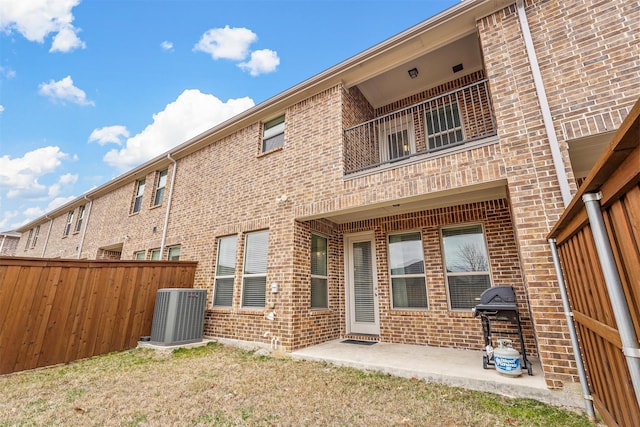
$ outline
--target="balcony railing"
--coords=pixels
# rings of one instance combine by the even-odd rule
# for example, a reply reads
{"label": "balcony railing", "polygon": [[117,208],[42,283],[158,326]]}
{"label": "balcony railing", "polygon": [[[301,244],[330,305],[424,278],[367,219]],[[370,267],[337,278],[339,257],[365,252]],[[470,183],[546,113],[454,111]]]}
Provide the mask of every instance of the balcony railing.
{"label": "balcony railing", "polygon": [[464,87],[393,112],[344,130],[344,146],[345,174],[354,173],[387,164],[469,143],[496,134],[496,127],[486,79]]}

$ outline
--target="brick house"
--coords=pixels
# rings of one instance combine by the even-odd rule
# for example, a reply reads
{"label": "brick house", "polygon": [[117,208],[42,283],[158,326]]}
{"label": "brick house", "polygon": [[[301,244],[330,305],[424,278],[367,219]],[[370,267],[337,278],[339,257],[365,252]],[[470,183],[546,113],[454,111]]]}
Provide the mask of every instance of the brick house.
{"label": "brick house", "polygon": [[640,8],[635,0],[553,2],[549,1],[466,0],[250,109],[19,229],[22,235],[16,255],[72,258],[153,259],[198,260],[195,286],[209,290],[204,335],[267,343],[275,336],[286,351],[346,336],[394,342],[474,349],[482,348],[481,326],[470,310],[479,294],[489,286],[513,285],[522,316],[528,353],[541,360],[548,388],[559,388],[578,379],[546,235],[640,94]]}

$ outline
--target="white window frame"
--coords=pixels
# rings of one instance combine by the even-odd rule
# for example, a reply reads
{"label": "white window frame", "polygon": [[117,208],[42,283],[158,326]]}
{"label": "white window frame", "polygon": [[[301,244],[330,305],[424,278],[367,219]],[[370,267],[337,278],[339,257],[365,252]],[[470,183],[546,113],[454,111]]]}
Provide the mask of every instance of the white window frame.
{"label": "white window frame", "polygon": [[163,171],[158,171],[158,177],[154,194],[153,206],[159,206],[163,203],[168,174],[168,169],[161,170]]}
{"label": "white window frame", "polygon": [[[379,124],[380,146],[380,157],[382,162],[395,161],[404,159],[416,153],[415,134],[415,130],[412,112],[405,112],[403,113],[393,114]],[[391,148],[392,143],[391,138],[396,138],[406,132],[406,137],[403,137],[402,154],[395,155]]]}
{"label": "white window frame", "polygon": [[35,248],[36,246],[40,230],[40,225],[39,225],[35,227],[35,229],[32,242],[31,243],[31,248]]}
{"label": "white window frame", "polygon": [[160,260],[160,249],[158,248],[154,249],[153,248],[150,252],[150,260]]}
{"label": "white window frame", "polygon": [[[262,230],[245,234],[245,244],[243,268],[241,303],[242,308],[255,309],[264,309],[266,302],[266,285],[267,273],[269,230]],[[259,279],[264,278],[264,292],[262,300],[262,305],[256,304],[249,304],[247,291],[257,291],[260,285],[257,285],[256,289],[251,289],[248,285],[248,279]],[[266,235],[266,247],[262,248],[253,248],[251,241],[258,236],[263,234]],[[256,262],[260,268],[260,271],[252,273],[247,272],[248,266],[256,267]],[[249,260],[249,257],[255,255],[264,254],[264,259]],[[255,253],[253,251],[257,249]]]}
{"label": "white window frame", "polygon": [[[424,244],[423,237],[421,231],[414,230],[412,231],[406,231],[389,234],[387,237],[387,241],[389,274],[390,300],[392,309],[406,311],[424,311],[429,309],[429,295],[427,286],[425,265]],[[394,274],[393,271],[394,260],[393,262],[392,238],[398,236],[407,236],[410,235],[416,235],[420,238],[418,239],[422,264],[422,272],[416,273],[410,273]],[[422,285],[424,286],[425,298],[424,305],[411,305],[407,295],[407,304],[395,306],[394,295],[394,279],[422,279]]]}
{"label": "white window frame", "polygon": [[80,232],[82,224],[84,218],[85,210],[86,205],[81,205],[78,209],[78,217],[76,221],[76,225],[74,229],[74,233]]}
{"label": "white window frame", "polygon": [[[463,125],[459,102],[452,102],[444,105],[438,105],[434,108],[425,108],[424,118],[427,150],[430,152],[437,151],[458,145],[464,142],[465,138]],[[441,142],[445,138],[450,139],[450,135],[457,135],[457,132],[460,132],[460,139],[452,142],[443,143],[437,146],[432,147],[431,141],[440,138]],[[434,122],[434,116],[438,121],[438,127],[441,129],[437,132],[429,133],[429,124]],[[454,116],[453,110],[454,106],[457,111],[457,117]],[[442,123],[440,112],[443,112],[444,123]],[[449,123],[448,117],[453,118],[453,122]],[[458,126],[455,126],[455,118],[458,120]]]}
{"label": "white window frame", "polygon": [[[235,281],[237,254],[237,247],[238,235],[231,235],[218,238],[217,245],[216,267],[214,281],[214,294],[212,303],[214,307],[233,307],[233,297],[235,286]],[[221,289],[219,281],[224,281],[228,284],[230,279],[231,290],[230,288],[231,299],[228,304],[224,303],[227,301],[219,301],[222,298],[218,292]],[[233,262],[232,271],[228,274],[220,274],[221,272],[220,264],[222,256]],[[229,293],[229,289],[223,289]],[[229,248],[224,250],[223,254],[223,248]]]}
{"label": "white window frame", "polygon": [[134,260],[145,260],[146,258],[146,251],[142,250],[144,251],[138,251],[134,252]]}
{"label": "white window frame", "polygon": [[142,200],[147,179],[143,178],[136,181],[135,186],[135,190],[133,204],[131,213],[134,214],[138,212],[142,209]]}
{"label": "white window frame", "polygon": [[[264,153],[272,151],[283,146],[284,146],[285,118],[284,114],[273,119],[263,123],[263,126],[261,150]],[[267,145],[274,140],[276,145],[271,146]]]}
{"label": "white window frame", "polygon": [[70,212],[69,210],[67,217],[67,221],[64,229],[63,236],[68,236],[71,230],[72,224],[73,222],[74,212],[72,209]]}
{"label": "white window frame", "polygon": [[[170,261],[179,261],[180,257],[181,249],[181,245],[173,245],[175,246],[168,247],[167,254],[167,259]],[[176,256],[176,252],[177,250],[177,254]]]}
{"label": "white window frame", "polygon": [[32,237],[34,230],[33,228],[29,230],[29,232],[28,236],[24,250],[25,251],[27,251],[30,247]]}
{"label": "white window frame", "polygon": [[[442,227],[440,231],[440,235],[442,251],[443,269],[445,276],[446,291],[449,310],[454,311],[468,311],[476,304],[475,299],[479,297],[482,292],[492,286],[493,282],[491,272],[490,260],[485,230],[483,224],[479,223],[471,223],[469,224],[461,224]],[[445,242],[445,237],[454,237],[452,236],[445,236],[445,230],[454,230],[471,229],[479,226],[482,236],[482,241],[484,252],[486,266],[486,270],[472,270],[473,267],[468,268],[472,271],[460,272],[451,272],[447,271],[447,248]],[[468,304],[468,306],[458,306],[454,307],[451,296],[451,287],[450,278],[455,277],[463,277],[465,276],[469,277],[474,276],[487,276],[488,285],[482,289],[479,289],[473,303]]]}
{"label": "white window frame", "polygon": [[[311,254],[311,285],[310,294],[311,310],[324,310],[329,308],[329,265],[328,261],[329,255],[329,239],[325,236],[313,233],[312,235]],[[318,274],[314,274],[313,267],[314,263],[313,258],[316,254],[313,250],[313,243],[314,239],[324,239],[326,251],[323,259],[325,275]],[[318,305],[314,306],[314,279],[317,281],[321,281],[324,285],[324,301],[326,301],[326,305]]]}

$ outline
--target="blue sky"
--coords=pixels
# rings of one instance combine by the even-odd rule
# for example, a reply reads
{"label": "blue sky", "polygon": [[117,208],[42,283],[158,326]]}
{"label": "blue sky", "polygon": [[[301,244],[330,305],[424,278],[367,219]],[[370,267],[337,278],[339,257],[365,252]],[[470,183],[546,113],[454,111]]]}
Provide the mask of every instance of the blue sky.
{"label": "blue sky", "polygon": [[227,1],[189,0],[0,0],[0,231],[15,229],[225,120],[458,3],[453,0],[374,1],[368,0]]}

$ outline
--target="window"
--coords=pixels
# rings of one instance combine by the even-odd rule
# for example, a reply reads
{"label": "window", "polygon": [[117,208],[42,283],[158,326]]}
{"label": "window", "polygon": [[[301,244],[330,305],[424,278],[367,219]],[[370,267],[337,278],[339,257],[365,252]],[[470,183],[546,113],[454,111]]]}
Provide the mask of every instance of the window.
{"label": "window", "polygon": [[38,225],[35,229],[34,235],[33,238],[31,245],[32,248],[35,248],[37,243],[38,238],[40,229],[40,225]]}
{"label": "window", "polygon": [[404,115],[394,115],[389,118],[380,124],[380,133],[383,137],[381,144],[381,161],[389,161],[398,160],[416,153],[413,130],[413,121],[410,115]]}
{"label": "window", "polygon": [[70,232],[73,220],[74,213],[73,211],[69,211],[68,213],[67,220],[64,231],[63,236],[67,236],[69,233]]}
{"label": "window", "polygon": [[156,189],[155,193],[153,206],[157,206],[162,204],[164,196],[167,179],[168,170],[166,169],[159,172],[158,177]]}
{"label": "window", "polygon": [[328,263],[327,238],[312,234],[311,251],[311,309],[321,309],[328,308]]}
{"label": "window", "polygon": [[451,310],[464,309],[470,309],[477,304],[476,298],[491,285],[487,252],[481,224],[461,227],[442,229],[443,246],[447,284],[450,306]]}
{"label": "window", "polygon": [[146,258],[145,254],[146,255],[145,251],[138,251],[134,253],[134,259],[137,260],[145,260]]}
{"label": "window", "polygon": [[267,122],[263,126],[263,135],[262,152],[267,152],[284,145],[284,123],[285,117],[283,114],[282,116]]}
{"label": "window", "polygon": [[173,246],[168,249],[168,260],[173,261],[178,261],[180,257],[181,247],[179,246]]}
{"label": "window", "polygon": [[75,228],[74,232],[79,232],[81,229],[82,223],[84,218],[85,210],[85,205],[83,205],[79,207],[78,217]]}
{"label": "window", "polygon": [[31,229],[30,228],[29,233],[24,250],[27,251],[29,249],[30,245],[30,241],[31,241],[34,230],[35,229]]}
{"label": "window", "polygon": [[418,232],[388,236],[389,248],[389,259],[392,300],[393,309],[428,309],[428,304],[424,263],[423,246],[420,232]]}
{"label": "window", "polygon": [[441,108],[427,110],[425,114],[425,122],[427,127],[428,141],[428,150],[433,151],[445,148],[463,141],[463,135],[459,110],[457,102]]}
{"label": "window", "polygon": [[151,249],[151,254],[150,259],[153,260],[160,260],[160,249],[153,249],[152,251]]}
{"label": "window", "polygon": [[262,308],[265,306],[266,282],[268,238],[268,231],[253,232],[246,235],[245,253],[243,275],[242,307]]}
{"label": "window", "polygon": [[214,297],[214,306],[232,306],[234,281],[235,277],[236,261],[236,250],[237,236],[229,236],[218,239],[218,250],[215,274]]}
{"label": "window", "polygon": [[136,213],[140,211],[142,204],[142,199],[144,191],[145,185],[145,179],[141,179],[141,180],[136,181],[136,191],[133,204],[132,213]]}

